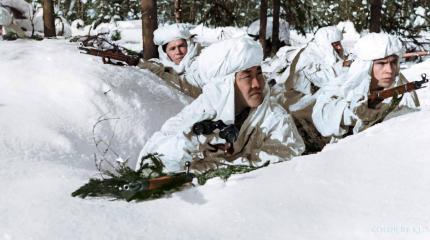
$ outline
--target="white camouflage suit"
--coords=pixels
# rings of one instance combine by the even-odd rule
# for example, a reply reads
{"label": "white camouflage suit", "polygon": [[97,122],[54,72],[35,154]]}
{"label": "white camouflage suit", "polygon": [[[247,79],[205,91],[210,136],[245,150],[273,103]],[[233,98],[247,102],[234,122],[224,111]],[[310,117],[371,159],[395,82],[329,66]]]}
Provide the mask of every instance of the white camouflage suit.
{"label": "white camouflage suit", "polygon": [[[317,101],[313,109],[312,118],[318,130],[323,136],[332,137],[341,137],[347,134],[354,134],[363,130],[384,119],[389,112],[402,105],[407,107],[414,108],[419,106],[419,102],[415,92],[405,93],[401,101],[399,106],[394,103],[391,99],[387,99],[375,107],[375,109],[368,107],[368,97],[373,66],[373,60],[380,59],[393,55],[397,55],[400,59],[405,51],[400,40],[397,37],[383,33],[371,33],[358,40],[353,50],[356,60],[352,63],[347,75],[338,79],[332,84],[325,87],[318,96]],[[393,84],[389,88],[397,86],[408,82],[401,73],[398,66],[397,76]]]}
{"label": "white camouflage suit", "polygon": [[205,68],[202,63],[198,64],[202,67],[199,75],[208,80],[200,96],[178,114],[167,121],[160,130],[153,135],[142,149],[137,166],[139,167],[141,157],[151,153],[157,153],[162,154],[161,159],[169,171],[182,171],[186,161],[190,161],[192,171],[204,171],[223,163],[238,163],[259,166],[268,160],[275,161],[288,160],[301,154],[304,150],[304,144],[291,118],[281,106],[270,99],[270,89],[266,86],[264,92],[264,100],[257,108],[251,109],[248,116],[242,125],[237,140],[233,143],[234,151],[231,155],[220,150],[216,152],[208,151],[208,143],[214,144],[225,143],[224,139],[219,138],[218,133],[205,136],[197,136],[190,131],[194,123],[207,119],[220,120],[227,124],[233,124],[235,120],[235,74],[240,71],[251,67],[260,65],[263,57],[263,50],[258,43],[247,37],[243,37],[219,42],[208,47],[200,56],[199,61],[207,63]]}
{"label": "white camouflage suit", "polygon": [[312,111],[319,89],[326,85],[344,73],[343,60],[333,48],[332,43],[343,40],[342,32],[334,26],[327,26],[319,29],[315,34],[314,39],[305,46],[294,58],[291,65],[281,78],[286,78],[285,83],[275,86],[274,95],[284,108],[288,110],[293,117],[297,127],[305,142],[307,153],[313,153],[321,150],[329,140],[321,136],[315,127],[312,121]]}

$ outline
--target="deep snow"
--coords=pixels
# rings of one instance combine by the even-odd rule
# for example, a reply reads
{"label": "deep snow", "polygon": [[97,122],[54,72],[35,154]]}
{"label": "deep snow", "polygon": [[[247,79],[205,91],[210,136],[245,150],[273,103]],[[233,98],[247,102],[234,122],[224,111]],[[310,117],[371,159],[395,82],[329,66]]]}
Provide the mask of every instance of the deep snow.
{"label": "deep snow", "polygon": [[[46,40],[40,41],[19,40],[12,42],[0,41],[0,239],[367,239],[428,239],[430,235],[430,173],[430,147],[430,89],[418,90],[422,106],[420,111],[401,115],[327,147],[321,153],[300,157],[246,174],[234,176],[226,182],[216,179],[210,180],[206,185],[193,187],[158,200],[130,203],[105,199],[87,199],[73,198],[69,195],[89,179],[97,176],[93,158],[95,151],[92,131],[95,123],[102,117],[121,119],[105,121],[95,127],[95,139],[111,140],[112,146],[123,159],[129,158],[132,167],[140,149],[153,132],[159,129],[165,120],[179,111],[190,99],[169,88],[152,73],[132,67],[119,67],[102,64],[100,59],[79,53],[75,44],[62,40]],[[417,80],[423,71],[430,77],[430,59],[403,71],[410,80]],[[117,156],[109,155],[112,160]]]}

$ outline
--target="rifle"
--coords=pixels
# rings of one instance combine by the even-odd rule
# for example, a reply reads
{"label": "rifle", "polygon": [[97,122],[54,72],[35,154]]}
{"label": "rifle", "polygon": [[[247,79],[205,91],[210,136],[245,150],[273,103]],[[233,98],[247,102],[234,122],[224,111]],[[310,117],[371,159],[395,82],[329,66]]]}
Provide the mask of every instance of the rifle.
{"label": "rifle", "polygon": [[425,73],[424,72],[421,76],[422,80],[410,82],[396,87],[384,90],[379,91],[368,95],[368,101],[371,102],[380,102],[384,100],[385,99],[392,97],[396,95],[399,95],[416,90],[422,88],[427,87],[422,85],[429,82],[429,78],[428,80]]}
{"label": "rifle", "polygon": [[[430,51],[420,51],[416,52],[407,52],[401,57],[407,61],[414,58],[419,58],[421,57],[430,55]],[[354,60],[348,59],[346,60],[344,60],[343,65],[345,67],[350,67],[350,66]]]}
{"label": "rifle", "polygon": [[140,58],[140,57],[136,56],[132,56],[125,54],[118,48],[109,49],[105,50],[100,50],[98,49],[81,46],[77,49],[84,51],[80,53],[83,53],[95,56],[102,57],[102,60],[104,64],[124,65],[121,63],[114,63],[110,60],[112,59],[117,61],[124,62],[131,66],[137,66],[139,62]]}
{"label": "rifle", "polygon": [[[85,184],[71,194],[74,197],[86,198],[87,196],[94,197],[112,197],[115,199],[125,199],[126,201],[137,200],[142,200],[160,197],[166,192],[180,187],[192,181],[195,175],[189,172],[190,163],[186,162],[187,172],[169,173],[166,174],[162,172],[163,165],[156,155],[149,155],[144,158],[152,160],[155,165],[143,164],[139,170],[135,171],[127,166],[124,165],[117,169],[118,173],[114,174],[110,172],[105,172],[110,177],[100,179],[92,178]],[[162,174],[155,177],[151,176],[154,174]]]}
{"label": "rifle", "polygon": [[127,183],[123,185],[123,192],[120,194],[128,201],[135,199],[146,199],[157,194],[161,194],[165,192],[173,189],[178,188],[188,183],[191,183],[195,175],[189,172],[189,166],[188,171],[184,172],[175,173],[163,176],[152,178],[143,179]]}
{"label": "rifle", "polygon": [[[203,185],[209,179],[216,177],[226,180],[233,174],[240,174],[245,173],[265,167],[269,165],[271,161],[266,161],[263,165],[259,166],[237,165],[223,164],[215,169],[211,169],[199,174],[190,173],[191,162],[185,162],[186,171],[174,173],[163,173],[164,166],[156,153],[142,157],[143,160],[148,160],[153,161],[151,165],[142,161],[139,169],[136,172],[125,164],[120,166],[117,170],[117,174],[108,171],[104,173],[110,178],[105,178],[99,179],[91,178],[88,183],[82,186],[71,194],[74,197],[79,197],[83,198],[90,197],[111,197],[115,199],[123,199],[127,201],[136,200],[143,200],[159,198],[168,192],[181,189],[181,187],[192,182],[194,178],[197,178],[199,184]],[[155,177],[151,174],[162,174]]]}
{"label": "rifle", "polygon": [[78,37],[76,40],[76,41],[80,41],[83,46],[88,47],[92,46],[95,47],[98,45],[100,45],[104,42],[111,44],[111,43],[107,41],[105,37],[108,33],[109,32],[104,32],[94,35],[89,35],[82,37]]}
{"label": "rifle", "polygon": [[417,57],[427,56],[430,55],[430,51],[419,51],[417,52],[408,52],[403,55],[403,58],[406,59]]}

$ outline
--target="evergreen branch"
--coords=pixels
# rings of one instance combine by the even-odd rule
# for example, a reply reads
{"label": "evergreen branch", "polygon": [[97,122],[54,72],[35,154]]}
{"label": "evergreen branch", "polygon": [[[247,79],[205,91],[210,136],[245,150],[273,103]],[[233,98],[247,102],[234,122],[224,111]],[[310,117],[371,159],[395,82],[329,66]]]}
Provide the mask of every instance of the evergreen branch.
{"label": "evergreen branch", "polygon": [[[139,168],[136,172],[124,163],[119,165],[116,169],[116,174],[107,171],[110,178],[94,179],[90,179],[89,182],[70,194],[74,197],[79,197],[83,198],[90,197],[109,197],[115,200],[122,199],[127,201],[136,200],[142,200],[155,199],[161,197],[170,192],[179,190],[187,183],[191,182],[195,175],[187,172],[175,173],[167,173],[163,172],[164,166],[161,161],[158,154],[150,154],[143,157]],[[243,174],[269,165],[269,160],[259,167],[244,165],[235,165],[223,164],[220,168],[209,170],[197,176],[198,183],[203,186],[209,179],[219,177],[225,181],[233,174]]]}
{"label": "evergreen branch", "polygon": [[188,173],[176,173],[172,174],[163,172],[162,170],[164,166],[156,154],[151,154],[143,157],[139,170],[135,171],[126,165],[126,163],[119,164],[118,168],[115,168],[116,174],[109,171],[104,172],[111,178],[94,179],[93,177],[89,182],[78,189],[71,194],[74,197],[79,197],[83,198],[90,197],[109,197],[115,199],[123,199],[127,201],[136,200],[143,200],[161,197],[168,192],[179,189],[181,187],[186,183],[191,182],[195,175]]}
{"label": "evergreen branch", "polygon": [[241,174],[245,173],[261,168],[265,167],[269,165],[270,161],[266,161],[263,165],[255,167],[256,166],[240,165],[233,165],[225,164],[221,167],[215,169],[211,169],[197,176],[198,182],[200,185],[204,185],[207,181],[208,180],[212,178],[219,177],[223,180],[226,181],[233,174]]}

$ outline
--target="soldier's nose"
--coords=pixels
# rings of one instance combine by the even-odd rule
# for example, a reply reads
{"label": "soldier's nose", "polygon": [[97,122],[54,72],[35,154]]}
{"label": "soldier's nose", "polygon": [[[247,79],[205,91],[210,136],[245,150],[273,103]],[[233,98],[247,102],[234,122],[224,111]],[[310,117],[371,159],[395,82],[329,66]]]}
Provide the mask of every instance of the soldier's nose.
{"label": "soldier's nose", "polygon": [[260,88],[261,86],[261,85],[257,77],[255,77],[252,79],[251,86],[251,87],[255,89],[256,88]]}

